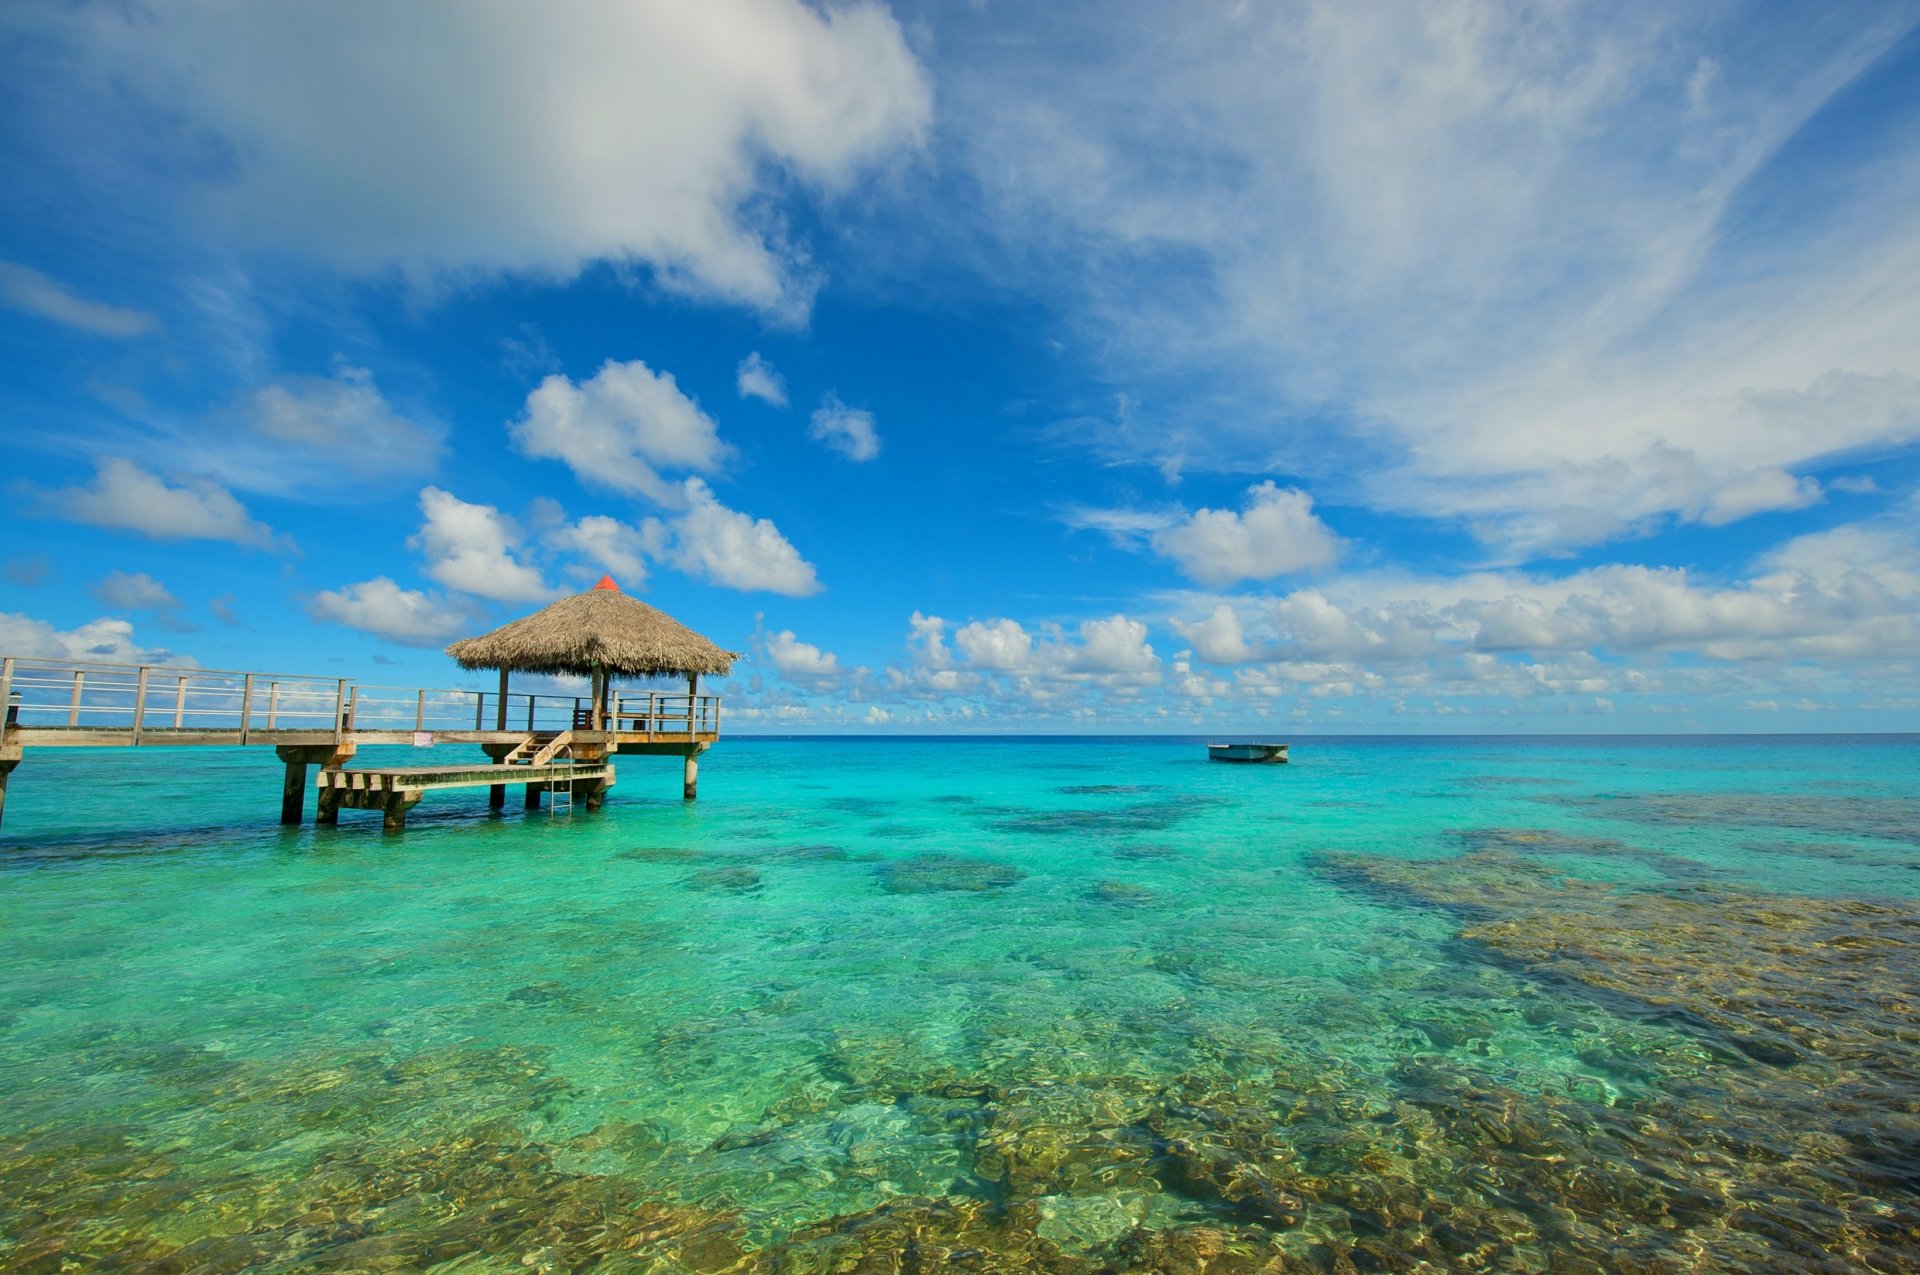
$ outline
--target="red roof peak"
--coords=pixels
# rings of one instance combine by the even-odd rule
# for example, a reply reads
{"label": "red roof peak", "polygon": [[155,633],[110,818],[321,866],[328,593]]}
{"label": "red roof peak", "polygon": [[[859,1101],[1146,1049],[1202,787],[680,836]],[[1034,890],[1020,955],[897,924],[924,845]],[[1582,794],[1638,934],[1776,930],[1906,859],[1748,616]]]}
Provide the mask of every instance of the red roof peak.
{"label": "red roof peak", "polygon": [[593,591],[604,591],[621,592],[620,588],[609,574],[604,574],[599,582],[593,587]]}

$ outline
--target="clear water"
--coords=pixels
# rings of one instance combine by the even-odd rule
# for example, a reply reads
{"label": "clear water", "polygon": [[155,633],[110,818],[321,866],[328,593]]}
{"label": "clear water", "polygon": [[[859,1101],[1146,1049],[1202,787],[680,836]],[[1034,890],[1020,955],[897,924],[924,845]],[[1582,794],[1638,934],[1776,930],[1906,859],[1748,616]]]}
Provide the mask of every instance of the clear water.
{"label": "clear water", "polygon": [[[1408,1246],[1447,1242],[1422,1201],[1454,1199],[1459,1181],[1421,1179],[1479,1154],[1456,1138],[1439,1160],[1407,1130],[1419,1098],[1408,1068],[1552,1114],[1582,1138],[1620,1110],[1656,1111],[1685,1139],[1683,1112],[1731,1055],[1712,1022],[1538,969],[1462,934],[1508,905],[1417,897],[1353,876],[1353,859],[1529,864],[1687,906],[1760,892],[1788,902],[1869,899],[1905,918],[1920,888],[1920,739],[1301,740],[1288,767],[1210,765],[1196,742],[1159,740],[727,740],[703,760],[699,802],[680,802],[677,760],[627,757],[603,813],[487,815],[482,789],[429,795],[397,838],[351,810],[336,829],[277,827],[278,768],[267,751],[33,751],[14,776],[0,842],[0,1193],[0,1267],[132,1268],[172,1253],[215,1254],[213,1269],[732,1269],[838,1269],[849,1220],[944,1200],[1034,1258],[1101,1269],[1180,1269],[1167,1243],[1271,1244],[1312,1266],[1402,1232],[1312,1185],[1355,1168],[1299,1170],[1300,1210],[1234,1197],[1245,1171],[1194,1169],[1167,1093],[1217,1112],[1229,1096],[1261,1115],[1268,1178],[1308,1141],[1371,1123],[1406,1135],[1366,1171],[1404,1184],[1425,1219]],[[619,1193],[609,1210],[674,1209],[670,1238],[593,1238],[565,1217],[583,1182]],[[1485,1187],[1498,1267],[1545,1269],[1552,1220]],[[1737,1232],[1761,1254],[1787,1252],[1733,1203],[1690,1225]],[[1581,1218],[1609,1235],[1660,1229],[1599,1200]],[[490,1148],[485,1191],[446,1177],[475,1142]],[[1274,1087],[1350,1105],[1316,1125]],[[1715,1196],[1733,1200],[1746,1169],[1721,1166]],[[1879,1160],[1848,1196],[1885,1197]],[[1881,1216],[1906,1217],[1906,1200],[1875,1198]]]}

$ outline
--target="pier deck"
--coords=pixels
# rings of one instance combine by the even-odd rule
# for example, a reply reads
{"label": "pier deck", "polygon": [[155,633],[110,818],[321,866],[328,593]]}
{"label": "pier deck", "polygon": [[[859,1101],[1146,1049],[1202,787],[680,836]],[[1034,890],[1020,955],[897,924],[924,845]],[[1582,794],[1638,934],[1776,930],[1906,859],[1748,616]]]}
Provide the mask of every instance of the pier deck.
{"label": "pier deck", "polygon": [[[303,821],[309,769],[319,767],[317,819],[331,824],[341,807],[384,810],[388,828],[404,827],[405,813],[427,790],[487,786],[492,809],[501,809],[507,786],[524,785],[527,808],[535,808],[543,792],[564,790],[597,810],[614,780],[614,755],[678,756],[684,760],[683,797],[694,798],[698,757],[719,739],[721,698],[689,692],[621,691],[610,695],[599,713],[587,697],[364,685],[352,679],[0,657],[0,703],[8,706],[0,730],[0,816],[4,815],[7,780],[31,747],[177,748],[184,782],[192,778],[191,748],[271,747],[285,768],[280,820],[293,825]],[[377,746],[477,746],[492,764],[395,767],[347,765],[361,746]]]}

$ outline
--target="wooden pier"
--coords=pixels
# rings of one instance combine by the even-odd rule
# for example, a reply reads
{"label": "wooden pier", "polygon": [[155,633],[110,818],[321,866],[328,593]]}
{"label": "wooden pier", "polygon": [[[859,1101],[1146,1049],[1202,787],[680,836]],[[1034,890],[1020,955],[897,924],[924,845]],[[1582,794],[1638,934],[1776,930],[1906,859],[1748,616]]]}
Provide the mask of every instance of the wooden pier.
{"label": "wooden pier", "polygon": [[[697,758],[720,738],[721,698],[712,694],[611,691],[601,682],[590,697],[530,694],[501,691],[382,687],[341,678],[0,657],[0,703],[8,706],[0,733],[0,818],[4,817],[8,782],[29,749],[50,747],[137,748],[271,747],[284,767],[280,818],[287,825],[304,821],[310,773],[317,767],[316,822],[334,824],[341,808],[382,810],[387,830],[403,829],[407,813],[429,790],[486,787],[491,809],[503,809],[508,786],[523,786],[527,810],[549,795],[597,811],[615,782],[615,755],[678,756],[683,761],[682,796],[693,800],[697,791]],[[367,745],[476,746],[489,759],[485,765],[353,766],[358,749]],[[193,762],[184,753],[179,768],[190,778]]]}

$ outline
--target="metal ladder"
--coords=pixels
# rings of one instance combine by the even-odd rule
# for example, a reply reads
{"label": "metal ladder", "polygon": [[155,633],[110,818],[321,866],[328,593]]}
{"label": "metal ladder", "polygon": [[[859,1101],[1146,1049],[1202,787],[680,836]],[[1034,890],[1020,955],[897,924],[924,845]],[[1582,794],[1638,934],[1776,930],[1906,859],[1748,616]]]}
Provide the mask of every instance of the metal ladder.
{"label": "metal ladder", "polygon": [[[550,820],[557,817],[562,813],[560,807],[564,796],[565,808],[564,813],[570,818],[573,812],[573,802],[574,784],[570,776],[560,788],[549,781],[547,809]],[[570,767],[572,759],[571,745],[567,744],[560,749],[557,755],[566,757]]]}

